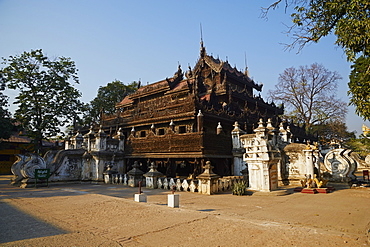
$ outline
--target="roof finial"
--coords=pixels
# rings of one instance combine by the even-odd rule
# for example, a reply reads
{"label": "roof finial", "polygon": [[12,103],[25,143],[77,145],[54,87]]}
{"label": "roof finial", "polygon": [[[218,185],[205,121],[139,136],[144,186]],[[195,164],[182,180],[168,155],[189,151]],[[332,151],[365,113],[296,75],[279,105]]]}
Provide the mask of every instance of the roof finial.
{"label": "roof finial", "polygon": [[247,63],[247,58],[246,51],[244,55],[245,55],[245,70],[244,74],[248,77],[250,77]]}
{"label": "roof finial", "polygon": [[205,48],[203,45],[203,36],[202,29],[202,25],[200,22],[200,30],[201,38],[200,45],[201,45],[200,49],[200,53],[201,57],[204,57],[205,53],[206,53]]}
{"label": "roof finial", "polygon": [[202,29],[202,25],[200,22],[200,32],[201,38],[200,36],[201,40],[200,43],[201,45],[201,49],[203,46],[203,38]]}
{"label": "roof finial", "polygon": [[246,67],[247,69],[247,59],[246,52],[244,52],[245,68]]}

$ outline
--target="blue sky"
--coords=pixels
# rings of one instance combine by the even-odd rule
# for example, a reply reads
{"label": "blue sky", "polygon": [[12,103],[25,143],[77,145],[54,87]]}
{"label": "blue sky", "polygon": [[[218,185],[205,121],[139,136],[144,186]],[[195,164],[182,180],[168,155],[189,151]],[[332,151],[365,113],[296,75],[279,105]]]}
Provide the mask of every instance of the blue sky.
{"label": "blue sky", "polygon": [[[269,5],[273,0],[252,1],[190,0],[186,1],[164,0],[129,1],[125,0],[32,0],[0,0],[0,57],[5,57],[40,48],[50,57],[64,56],[72,58],[79,70],[80,84],[75,86],[83,93],[82,101],[88,102],[96,96],[98,88],[116,79],[126,83],[141,79],[142,84],[151,83],[172,76],[177,69],[178,63],[182,65],[183,70],[194,65],[199,56],[200,22],[202,26],[204,44],[208,53],[223,60],[228,60],[230,64],[241,70],[245,69],[245,53],[251,77],[257,82],[264,84],[262,96],[266,99],[268,90],[273,89],[278,80],[278,76],[288,67],[320,63],[332,71],[338,71],[343,78],[339,83],[337,95],[348,103],[347,85],[350,66],[342,50],[334,45],[335,37],[327,37],[318,43],[307,46],[297,55],[297,50],[285,51],[282,43],[291,43],[290,38],[283,32],[287,31],[285,24],[290,24],[289,13],[285,13],[283,6],[270,13],[267,20],[261,18],[261,8]],[[354,108],[350,106],[347,120],[348,130],[361,132],[362,119],[354,114]],[[15,97],[16,93],[12,91],[6,91],[7,95]],[[369,126],[369,122],[364,122]]]}

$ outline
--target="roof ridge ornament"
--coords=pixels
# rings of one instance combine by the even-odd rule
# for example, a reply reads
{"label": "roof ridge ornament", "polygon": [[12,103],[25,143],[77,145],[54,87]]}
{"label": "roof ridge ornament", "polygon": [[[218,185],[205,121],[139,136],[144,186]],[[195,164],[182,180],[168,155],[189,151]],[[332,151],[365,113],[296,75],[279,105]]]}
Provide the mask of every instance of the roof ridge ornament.
{"label": "roof ridge ornament", "polygon": [[203,58],[204,58],[206,54],[206,50],[204,46],[203,39],[202,25],[200,22],[200,37],[201,35],[200,40],[200,57]]}
{"label": "roof ridge ornament", "polygon": [[245,58],[245,70],[244,74],[249,78],[250,78],[250,76],[248,68],[247,59],[246,52],[244,53],[245,57],[244,60]]}

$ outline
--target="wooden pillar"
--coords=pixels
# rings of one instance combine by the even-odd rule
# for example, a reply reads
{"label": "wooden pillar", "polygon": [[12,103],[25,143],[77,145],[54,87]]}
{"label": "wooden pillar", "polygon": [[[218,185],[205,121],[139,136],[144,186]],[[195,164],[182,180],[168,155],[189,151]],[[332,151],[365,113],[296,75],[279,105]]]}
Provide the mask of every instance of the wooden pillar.
{"label": "wooden pillar", "polygon": [[199,132],[203,132],[203,115],[200,109],[199,112],[197,116],[197,131]]}

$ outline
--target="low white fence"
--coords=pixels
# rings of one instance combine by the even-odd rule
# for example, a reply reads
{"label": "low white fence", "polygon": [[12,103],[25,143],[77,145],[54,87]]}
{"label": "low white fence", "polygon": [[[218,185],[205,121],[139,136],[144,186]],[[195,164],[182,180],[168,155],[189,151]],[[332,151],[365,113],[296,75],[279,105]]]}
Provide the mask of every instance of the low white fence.
{"label": "low white fence", "polygon": [[[171,178],[163,177],[165,178],[158,178],[157,181],[158,189],[170,190],[174,187],[176,191],[194,192],[200,192],[199,189],[201,184],[200,180],[195,179],[191,179]],[[238,182],[244,180],[243,176],[228,176],[226,177],[218,178],[217,183],[217,192],[227,191],[231,191],[233,189],[233,185]],[[126,174],[114,174],[105,177],[105,183],[116,184],[126,186],[128,186],[129,182],[129,176]],[[143,176],[142,181],[142,186],[145,187],[145,179]]]}

